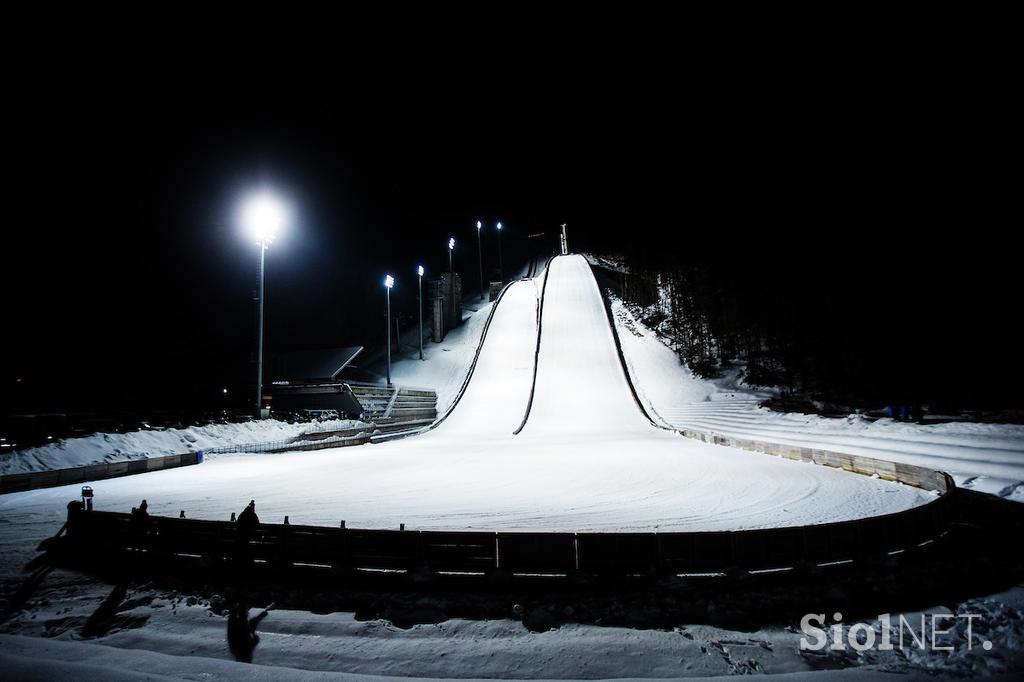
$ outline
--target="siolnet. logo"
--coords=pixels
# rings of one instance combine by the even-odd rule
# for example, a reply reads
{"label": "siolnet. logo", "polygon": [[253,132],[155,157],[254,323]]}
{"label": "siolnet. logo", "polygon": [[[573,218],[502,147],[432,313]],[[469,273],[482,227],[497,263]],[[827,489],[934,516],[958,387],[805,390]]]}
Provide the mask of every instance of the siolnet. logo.
{"label": "siolnet. logo", "polygon": [[[801,618],[800,627],[805,636],[800,639],[800,651],[821,651],[827,647],[834,651],[845,651],[848,647],[859,652],[875,649],[881,651],[910,648],[935,651],[952,651],[959,646],[965,646],[969,651],[974,647],[973,623],[981,614],[947,613],[923,614],[909,619],[902,614],[895,618],[888,613],[879,614],[876,624],[857,622],[846,627],[842,621],[842,613],[837,612],[832,615],[833,623],[825,628],[826,614],[806,614]],[[985,639],[980,646],[986,651],[991,650],[993,644]],[[965,623],[965,630],[956,626]]]}

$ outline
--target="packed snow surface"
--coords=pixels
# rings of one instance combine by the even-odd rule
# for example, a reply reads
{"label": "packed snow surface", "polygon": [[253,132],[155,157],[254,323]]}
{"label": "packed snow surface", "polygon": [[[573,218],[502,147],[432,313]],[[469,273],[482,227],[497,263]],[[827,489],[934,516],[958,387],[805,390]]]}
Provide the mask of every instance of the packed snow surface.
{"label": "packed snow surface", "polygon": [[612,308],[623,352],[639,393],[650,414],[672,428],[690,428],[744,438],[825,449],[916,465],[950,473],[958,485],[1024,502],[1024,425],[957,422],[926,425],[883,419],[873,421],[855,414],[845,418],[828,418],[815,415],[776,412],[758,406],[765,396],[732,380],[731,376],[716,382],[701,380],[680,364],[675,353],[664,344],[619,301],[614,301]]}
{"label": "packed snow surface", "polygon": [[493,303],[487,303],[474,314],[468,317],[462,325],[450,331],[441,343],[424,342],[424,361],[418,360],[418,354],[407,354],[405,358],[393,362],[391,370],[392,381],[396,385],[413,388],[426,388],[437,391],[437,414],[442,414],[451,406],[463,383],[473,356],[481,340],[482,332]]}
{"label": "packed snow surface", "polygon": [[[176,515],[182,508],[192,518],[225,518],[254,498],[261,518],[270,521],[289,515],[292,523],[336,525],[343,518],[352,527],[389,528],[404,523],[411,529],[469,529],[589,531],[746,529],[836,521],[906,509],[932,498],[921,490],[824,467],[696,442],[650,425],[629,392],[597,285],[585,260],[577,255],[553,259],[548,275],[534,405],[523,433],[512,435],[526,411],[536,341],[539,282],[521,281],[513,285],[497,308],[472,381],[450,418],[425,435],[379,445],[271,455],[222,458],[196,466],[95,483],[98,508],[126,510],[146,497],[151,513]],[[0,501],[0,516],[12,521],[50,515],[78,492],[71,488],[54,488],[4,496]]]}

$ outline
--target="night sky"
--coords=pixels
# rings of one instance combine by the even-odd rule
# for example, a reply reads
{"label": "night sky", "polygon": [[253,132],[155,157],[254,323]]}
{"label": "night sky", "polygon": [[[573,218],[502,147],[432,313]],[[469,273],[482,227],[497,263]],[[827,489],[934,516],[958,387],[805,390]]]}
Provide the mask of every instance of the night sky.
{"label": "night sky", "polygon": [[1017,376],[1019,289],[1014,243],[1001,208],[1011,181],[992,161],[1001,137],[987,121],[999,104],[974,91],[970,108],[949,99],[949,83],[807,78],[748,72],[743,79],[636,77],[516,88],[499,99],[492,88],[460,94],[422,80],[414,90],[397,83],[362,91],[332,86],[194,90],[182,82],[161,90],[78,82],[59,88],[26,85],[7,137],[16,211],[4,230],[3,410],[175,405],[214,400],[223,385],[248,398],[255,339],[256,248],[233,221],[239,197],[266,184],[291,198],[294,221],[268,254],[267,352],[380,342],[385,272],[396,275],[395,309],[413,315],[416,264],[435,274],[447,266],[446,239],[457,237],[456,265],[472,288],[476,280],[475,220],[485,221],[485,260],[495,265],[494,221],[503,221],[507,270],[528,253],[527,234],[546,231],[552,249],[558,224],[567,222],[573,250],[694,254],[749,279],[799,279],[835,310],[849,309],[851,324],[876,328],[913,314],[922,318],[942,355],[1007,379]]}

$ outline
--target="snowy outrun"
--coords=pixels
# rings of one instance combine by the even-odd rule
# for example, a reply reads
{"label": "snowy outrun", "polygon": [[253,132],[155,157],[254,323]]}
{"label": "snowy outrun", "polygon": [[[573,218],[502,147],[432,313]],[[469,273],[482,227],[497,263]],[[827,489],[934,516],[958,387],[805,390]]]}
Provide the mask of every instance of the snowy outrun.
{"label": "snowy outrun", "polygon": [[[585,258],[570,256],[553,259],[546,289],[535,394],[525,429],[513,436],[527,409],[538,330],[539,281],[514,282],[497,309],[470,384],[449,418],[423,436],[368,447],[264,456],[216,458],[202,465],[107,481],[98,487],[100,509],[125,510],[147,498],[151,514],[173,515],[184,509],[191,518],[222,519],[255,498],[263,519],[334,526],[343,518],[352,527],[430,529],[468,529],[593,531],[630,530],[732,530],[835,521],[902,510],[932,498],[922,490],[823,467],[694,442],[651,426],[634,402],[617,356],[600,293]],[[74,487],[34,491],[0,500],[0,511],[10,524],[46,523],[36,531],[40,538],[52,531],[52,519],[78,491]]]}
{"label": "snowy outrun", "polygon": [[[758,529],[842,521],[906,510],[933,500],[935,495],[916,488],[823,466],[690,440],[652,423],[636,402],[618,352],[601,293],[585,257],[573,255],[552,258],[546,272],[510,284],[497,304],[469,382],[445,419],[420,435],[373,445],[291,453],[211,456],[201,465],[97,482],[97,509],[126,511],[145,497],[151,514],[223,520],[254,498],[263,521],[316,525],[427,530],[576,531],[701,531]],[[223,642],[224,621],[206,602],[152,589],[126,611],[144,623],[80,642],[75,629],[107,593],[103,583],[68,572],[50,578],[49,600],[5,621],[0,656],[13,678],[36,671],[59,676],[76,669],[108,680],[152,677],[299,679],[309,670],[348,676],[574,679],[701,676],[753,671],[869,680],[879,667],[815,673],[796,649],[797,635],[781,627],[741,633],[711,626],[635,630],[568,623],[547,632],[530,632],[510,618],[471,620],[453,618],[403,629],[381,619],[358,620],[351,614],[275,609],[263,623],[255,667],[237,668]],[[862,438],[855,427],[831,435],[810,427],[794,430],[759,414],[755,399],[686,376],[671,352],[646,333],[621,305],[611,306],[638,399],[663,427],[713,425],[740,435],[779,436],[782,442],[850,445],[868,455],[914,462],[915,453],[898,447],[899,436],[881,430]],[[3,574],[11,580],[34,555],[35,544],[60,528],[66,503],[77,496],[78,487],[68,486],[0,496],[0,540]],[[940,434],[935,453],[949,453],[954,466],[928,465],[952,471],[962,483],[988,474],[1005,486],[1021,479],[1013,456],[1020,434],[1003,435],[1003,446],[967,436],[960,451]],[[1003,644],[1021,636],[1019,593],[974,600],[970,608],[1010,621]],[[413,386],[431,380],[415,361],[396,363],[396,380]],[[475,351],[490,304],[465,325],[463,350]],[[468,352],[455,352],[457,370],[448,379],[446,399],[449,405],[468,368]],[[885,659],[874,663],[918,675],[929,666]],[[949,662],[945,670],[977,671],[982,662],[975,658]],[[680,385],[700,395],[674,395]],[[972,452],[983,453],[972,471]]]}

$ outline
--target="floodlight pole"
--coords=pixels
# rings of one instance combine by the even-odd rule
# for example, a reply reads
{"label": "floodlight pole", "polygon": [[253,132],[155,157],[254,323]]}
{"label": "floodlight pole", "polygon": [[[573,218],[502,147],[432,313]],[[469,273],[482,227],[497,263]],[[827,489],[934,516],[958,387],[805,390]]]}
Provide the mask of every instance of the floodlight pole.
{"label": "floodlight pole", "polygon": [[482,230],[482,222],[478,220],[476,224],[478,233],[478,253],[479,269],[480,291],[480,301],[484,300],[484,282],[482,266],[482,238],[481,234]]}
{"label": "floodlight pole", "polygon": [[258,311],[258,345],[257,360],[256,413],[257,419],[262,418],[262,394],[263,372],[264,340],[264,301],[265,279],[265,254],[267,247],[267,242],[264,238],[260,243],[259,275],[258,298],[259,302]]}
{"label": "floodlight pole", "polygon": [[423,361],[423,317],[422,294],[422,279],[424,270],[422,266],[419,266],[418,271],[418,291],[419,313],[419,359]]}
{"label": "floodlight pole", "polygon": [[501,241],[502,226],[501,222],[497,222],[498,241],[499,263],[499,272],[502,283],[504,284],[503,262],[502,259],[502,239]]}
{"label": "floodlight pole", "polygon": [[386,324],[387,336],[387,386],[390,387],[392,385],[391,380],[391,346],[390,323],[390,286],[385,285],[386,293],[386,316],[387,320]]}
{"label": "floodlight pole", "polygon": [[449,281],[450,297],[451,313],[453,324],[453,328],[458,325],[455,319],[455,298],[454,283],[453,260],[453,251],[455,242],[454,238],[450,238],[448,243],[449,259]]}

